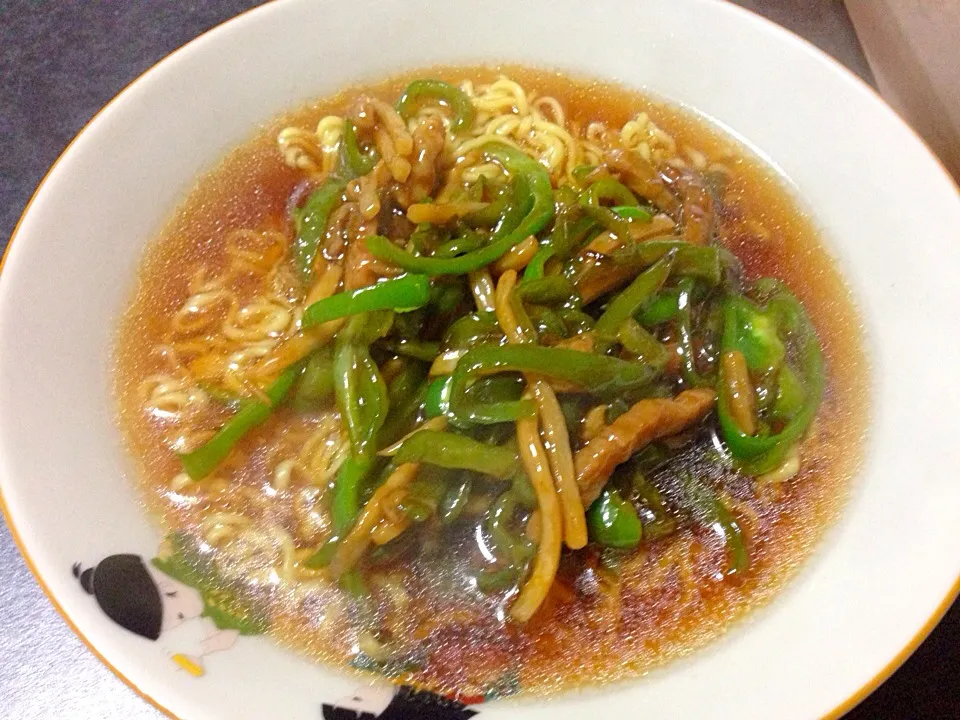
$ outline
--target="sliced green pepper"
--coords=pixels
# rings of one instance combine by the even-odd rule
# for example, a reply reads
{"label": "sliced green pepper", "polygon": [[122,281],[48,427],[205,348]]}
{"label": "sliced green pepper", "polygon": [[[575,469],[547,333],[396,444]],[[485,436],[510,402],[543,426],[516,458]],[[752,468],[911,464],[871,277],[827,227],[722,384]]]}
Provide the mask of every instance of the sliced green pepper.
{"label": "sliced green pepper", "polygon": [[709,384],[699,373],[696,361],[696,349],[693,343],[692,310],[694,278],[682,278],[678,285],[679,290],[677,312],[679,339],[679,350],[681,358],[681,366],[683,379],[691,387],[699,387]]}
{"label": "sliced green pepper", "polygon": [[514,294],[522,301],[543,304],[551,304],[564,303],[575,307],[581,305],[581,299],[576,289],[568,279],[562,276],[556,275],[549,277],[545,277],[529,280],[525,278],[523,282],[516,287]]}
{"label": "sliced green pepper", "polygon": [[331,349],[327,346],[315,353],[308,361],[293,397],[292,404],[295,410],[302,411],[315,410],[322,405],[334,394],[333,362]]}
{"label": "sliced green pepper", "polygon": [[774,316],[764,312],[748,299],[740,296],[731,296],[726,300],[724,308],[724,350],[738,350],[742,352],[751,371],[766,372],[778,370],[786,355],[786,347],[779,335],[777,322]]}
{"label": "sliced green pepper", "polygon": [[294,211],[293,216],[297,232],[297,237],[293,247],[295,267],[303,284],[308,286],[313,282],[314,264],[319,248],[320,242],[325,234],[330,214],[339,202],[346,187],[346,182],[339,178],[331,177],[309,196],[303,207]]}
{"label": "sliced green pepper", "polygon": [[642,364],[570,349],[523,344],[502,346],[482,345],[467,352],[460,360],[453,375],[454,383],[451,393],[451,413],[461,420],[483,424],[510,421],[533,412],[532,402],[527,400],[484,404],[471,402],[465,390],[478,375],[505,372],[528,372],[569,382],[587,392],[604,397],[612,397],[647,386],[657,377],[657,370]]}
{"label": "sliced green pepper", "polygon": [[667,350],[655,337],[632,318],[628,318],[620,327],[617,338],[625,350],[635,355],[639,361],[646,363],[656,368],[662,368],[666,365],[667,357]]}
{"label": "sliced green pepper", "polygon": [[771,413],[776,420],[787,421],[799,413],[803,406],[807,393],[803,383],[788,363],[784,363],[778,374],[778,386]]}
{"label": "sliced green pepper", "polygon": [[730,564],[725,571],[725,575],[741,574],[749,570],[750,560],[741,528],[737,520],[711,487],[694,477],[693,473],[687,472],[680,482],[679,504],[692,515],[695,521],[710,529],[723,539],[730,556]]}
{"label": "sliced green pepper", "polygon": [[303,363],[298,363],[283,372],[265,392],[270,403],[254,400],[243,405],[237,412],[212,438],[199,448],[188,453],[180,455],[181,465],[189,477],[194,480],[200,480],[209,475],[229,454],[234,447],[250,430],[266,421],[276,407],[284,400],[303,370]]}
{"label": "sliced green pepper", "polygon": [[462,513],[470,497],[472,486],[472,481],[469,474],[461,474],[447,489],[440,501],[437,511],[438,516],[441,522],[448,525],[456,521]]}
{"label": "sliced green pepper", "polygon": [[362,176],[371,172],[379,159],[379,156],[374,149],[370,154],[365,154],[360,150],[354,123],[347,118],[344,122],[342,144],[343,159],[354,176]]}
{"label": "sliced green pepper", "polygon": [[334,531],[339,535],[345,534],[350,528],[359,514],[361,507],[360,497],[362,485],[367,476],[373,471],[376,461],[374,456],[367,454],[352,454],[342,464],[334,481],[333,496],[331,503],[331,515]]}
{"label": "sliced green pepper", "polygon": [[382,281],[370,286],[339,293],[318,301],[307,307],[302,316],[302,327],[306,329],[336,319],[371,311],[388,309],[402,311],[414,309],[426,305],[430,298],[430,286],[429,279],[422,275],[407,274],[397,278]]}
{"label": "sliced green pepper", "polygon": [[673,266],[675,253],[667,253],[655,264],[637,277],[630,285],[611,300],[596,324],[595,329],[598,333],[607,338],[614,338],[626,320],[630,319],[650,297],[659,291],[669,276]]}
{"label": "sliced green pepper", "polygon": [[606,546],[618,548],[632,548],[639,544],[643,537],[643,526],[632,503],[624,499],[615,488],[607,487],[587,511],[587,521],[589,533],[592,540]]}
{"label": "sliced green pepper", "polygon": [[[630,238],[630,221],[608,207],[604,207],[601,202],[607,200],[618,206],[638,207],[639,203],[634,194],[624,185],[613,178],[608,176],[595,181],[580,195],[579,204],[590,217],[620,238]],[[651,215],[645,214],[643,219],[650,220]]]}
{"label": "sliced green pepper", "polygon": [[471,470],[502,479],[510,478],[517,469],[518,460],[516,454],[505,448],[487,445],[465,436],[447,432],[421,430],[405,440],[400,447],[395,457],[395,462],[400,463],[420,462],[450,469]]}
{"label": "sliced green pepper", "polygon": [[669,515],[661,493],[646,477],[640,469],[635,467],[631,475],[631,484],[638,497],[641,504],[644,517],[641,518],[644,530],[644,539],[648,541],[655,541],[673,533],[677,526],[676,520]]}
{"label": "sliced green pepper", "polygon": [[637,320],[644,326],[651,327],[670,321],[677,317],[679,304],[679,290],[674,288],[662,291],[650,300],[636,315]]}
{"label": "sliced green pepper", "polygon": [[652,239],[637,243],[633,243],[617,249],[610,256],[615,264],[641,268],[649,266],[671,252],[675,253],[672,275],[683,277],[688,276],[703,280],[712,286],[719,285],[723,277],[724,255],[720,248],[709,246],[698,246],[666,236],[659,239]]}
{"label": "sliced green pepper", "polygon": [[475,251],[487,244],[488,238],[480,233],[470,230],[441,245],[434,251],[433,256],[437,258],[452,258],[466,253]]}
{"label": "sliced green pepper", "polygon": [[403,119],[409,119],[414,113],[416,108],[423,99],[429,98],[441,101],[449,107],[453,113],[450,128],[454,135],[470,128],[474,117],[474,109],[470,98],[458,88],[448,83],[439,80],[424,79],[411,82],[407,87],[397,103],[396,108]]}
{"label": "sliced green pepper", "polygon": [[466,349],[481,342],[498,342],[503,336],[494,312],[477,312],[462,316],[450,325],[445,335],[442,345],[444,351]]}
{"label": "sliced green pepper", "polygon": [[335,532],[341,534],[350,527],[359,513],[361,487],[364,480],[373,470],[377,462],[376,454],[378,434],[386,419],[389,409],[389,397],[388,390],[363,340],[369,340],[370,329],[365,327],[371,316],[355,315],[338,335],[333,356],[333,368],[337,405],[351,441],[351,455],[343,464],[334,482],[331,510]]}
{"label": "sliced green pepper", "polygon": [[432,362],[440,352],[440,346],[438,342],[422,341],[406,338],[391,338],[380,344],[383,348],[397,355],[415,359],[425,362]]}
{"label": "sliced green pepper", "polygon": [[[792,445],[800,439],[816,415],[825,387],[824,360],[817,337],[802,305],[792,294],[781,288],[776,295],[780,316],[794,318],[797,326],[792,335],[796,336],[797,354],[805,387],[803,401],[798,405],[795,399],[790,402],[797,410],[777,433],[748,435],[737,424],[731,415],[725,377],[721,369],[718,388],[718,417],[724,440],[739,469],[753,476],[771,470],[780,464]],[[721,351],[738,350],[743,353],[751,370],[764,370],[781,363],[786,352],[772,313],[765,313],[742,297],[730,297],[725,302],[725,322]],[[782,376],[788,385],[797,377]],[[785,392],[795,393],[796,389],[785,388]]]}
{"label": "sliced green pepper", "polygon": [[450,392],[452,388],[452,376],[442,376],[434,379],[428,383],[424,405],[424,410],[428,418],[448,415],[450,408]]}
{"label": "sliced green pepper", "polygon": [[653,213],[648,209],[640,206],[624,205],[611,207],[612,212],[625,219],[648,221],[652,219]]}
{"label": "sliced green pepper", "polygon": [[391,401],[391,410],[387,420],[378,435],[378,443],[381,449],[393,444],[410,431],[422,418],[422,410],[425,400],[429,381],[424,380],[413,388],[411,394],[396,401]]}
{"label": "sliced green pepper", "polygon": [[533,556],[535,551],[532,545],[524,535],[515,535],[508,525],[513,519],[517,510],[518,499],[512,490],[507,490],[497,500],[488,512],[484,528],[490,541],[491,548],[496,557],[508,567],[522,571]]}

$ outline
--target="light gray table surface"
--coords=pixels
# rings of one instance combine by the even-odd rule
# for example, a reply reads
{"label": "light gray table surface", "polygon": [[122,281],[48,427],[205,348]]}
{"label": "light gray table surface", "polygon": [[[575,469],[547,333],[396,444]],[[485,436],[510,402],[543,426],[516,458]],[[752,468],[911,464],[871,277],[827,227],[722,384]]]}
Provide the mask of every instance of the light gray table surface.
{"label": "light gray table surface", "polygon": [[[0,237],[4,245],[28,199],[46,170],[77,131],[113,96],[148,67],[205,30],[257,3],[246,0],[111,2],[0,0]],[[0,523],[0,718],[35,719],[42,718],[152,720],[162,717],[94,657],[54,611],[24,564],[5,524]],[[960,717],[957,671],[958,621],[954,610],[951,635],[936,634],[907,666],[848,718]],[[842,4],[836,0],[742,0],[738,3],[777,21],[816,43],[868,81],[873,81]]]}

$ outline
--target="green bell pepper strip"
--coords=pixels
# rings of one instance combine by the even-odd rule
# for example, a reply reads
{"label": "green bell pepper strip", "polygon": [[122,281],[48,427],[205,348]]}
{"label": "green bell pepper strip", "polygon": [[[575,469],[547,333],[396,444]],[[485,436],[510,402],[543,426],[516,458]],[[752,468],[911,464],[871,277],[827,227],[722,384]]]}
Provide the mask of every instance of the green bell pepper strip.
{"label": "green bell pepper strip", "polygon": [[678,301],[679,291],[675,289],[670,289],[662,292],[651,299],[635,316],[642,326],[655,326],[676,318],[678,313]]}
{"label": "green bell pepper strip", "polygon": [[531,510],[536,508],[538,504],[536,493],[528,477],[525,472],[520,471],[512,477],[510,492],[515,500],[520,506]]}
{"label": "green bell pepper strip", "polygon": [[332,353],[329,346],[321,349],[311,356],[305,367],[293,397],[292,404],[294,409],[301,412],[315,410],[323,405],[334,393],[333,362]]}
{"label": "green bell pepper strip", "polygon": [[483,247],[487,242],[489,238],[475,231],[469,230],[464,233],[441,245],[434,252],[432,257],[441,258],[452,258],[466,253],[475,251]]}
{"label": "green bell pepper strip", "polygon": [[545,334],[558,339],[567,338],[571,336],[571,334],[559,313],[548,307],[540,305],[531,308],[528,312],[529,317],[538,336]]}
{"label": "green bell pepper strip", "polygon": [[631,548],[637,546],[643,538],[643,525],[633,504],[623,498],[617,490],[607,486],[599,497],[588,509],[586,517],[589,533],[592,540],[608,547],[623,548]]}
{"label": "green bell pepper strip", "polygon": [[693,473],[687,472],[680,483],[678,503],[682,508],[690,513],[696,522],[710,529],[723,539],[729,554],[730,563],[724,573],[727,576],[745,573],[749,569],[750,560],[742,530],[736,518],[717,495],[711,487],[695,478]]}
{"label": "green bell pepper strip", "polygon": [[695,352],[693,341],[692,312],[693,290],[695,282],[693,278],[682,278],[678,286],[677,322],[679,351],[681,358],[681,370],[684,381],[691,387],[700,387],[710,384],[700,374],[697,368]]}
{"label": "green bell pepper strip", "polygon": [[333,369],[337,405],[351,441],[351,454],[341,468],[334,482],[331,512],[335,532],[339,535],[351,526],[360,510],[360,496],[362,483],[375,467],[378,434],[385,421],[389,408],[388,390],[369,352],[369,347],[358,340],[370,340],[364,337],[368,316],[356,314],[338,335],[333,356]]}
{"label": "green bell pepper strip", "polygon": [[347,428],[354,454],[371,454],[373,441],[385,418],[388,402],[387,390],[366,347],[347,342],[338,342],[333,361],[333,371],[335,382],[335,392],[338,408]]}
{"label": "green bell pepper strip", "polygon": [[802,408],[807,395],[806,388],[789,363],[784,363],[778,374],[777,391],[773,403],[772,414],[775,419],[787,422],[797,414]]}
{"label": "green bell pepper strip", "polygon": [[594,319],[588,314],[577,308],[562,308],[557,311],[566,326],[571,336],[592,330],[595,325]]}
{"label": "green bell pepper strip", "polygon": [[641,519],[644,529],[644,539],[650,541],[658,540],[671,534],[676,530],[677,524],[676,520],[669,516],[662,496],[658,489],[650,482],[639,468],[633,467],[630,479],[632,488],[638,497],[644,511],[644,515],[649,516]]}
{"label": "green bell pepper strip", "polygon": [[411,484],[406,495],[400,505],[400,509],[414,522],[423,522],[429,519],[438,509],[448,490],[443,475],[445,471],[440,470],[432,472],[422,468],[417,477]]}
{"label": "green bell pepper strip", "polygon": [[[823,355],[816,335],[800,302],[786,290],[779,292],[779,302],[798,318],[798,327],[794,334],[799,335],[798,359],[802,370],[805,387],[805,398],[793,417],[775,434],[747,435],[736,423],[731,415],[722,366],[718,386],[718,418],[724,440],[738,467],[750,476],[770,471],[781,463],[792,445],[800,439],[816,415],[825,387],[825,369]],[[748,329],[742,326],[741,297],[727,298],[725,305],[725,324],[721,352],[739,350],[747,357],[746,351],[756,344],[758,327],[754,321]],[[761,368],[771,360],[770,352],[755,353],[754,360]]]}
{"label": "green bell pepper strip", "polygon": [[589,164],[582,164],[576,166],[572,169],[571,174],[577,182],[583,182],[589,174],[596,170],[597,166]]}
{"label": "green bell pepper strip", "polygon": [[[638,207],[639,202],[633,193],[624,185],[611,177],[605,177],[596,181],[580,194],[579,204],[588,215],[601,225],[621,238],[630,238],[630,221],[626,219],[609,208],[601,205],[601,201],[608,200],[617,206]],[[644,214],[647,221],[652,215]]]}
{"label": "green bell pepper strip", "polygon": [[427,384],[426,396],[424,402],[424,410],[428,418],[443,416],[449,414],[450,395],[450,391],[452,387],[452,376],[442,376],[434,379]]}
{"label": "green bell pepper strip", "polygon": [[470,475],[462,474],[447,489],[440,501],[437,511],[438,517],[443,524],[449,525],[456,521],[462,513],[470,497],[472,482]]}
{"label": "green bell pepper strip", "polygon": [[[519,400],[523,394],[526,383],[522,375],[518,373],[509,373],[498,375],[493,375],[480,378],[467,389],[467,393],[470,398],[483,403]],[[491,440],[477,437],[489,445]],[[509,433],[512,438],[513,433]]]}
{"label": "green bell pepper strip", "polygon": [[518,499],[512,490],[507,490],[497,500],[488,512],[484,528],[492,546],[491,549],[498,559],[511,568],[522,570],[533,556],[535,551],[532,545],[523,535],[517,536],[507,526],[515,515]]}
{"label": "green bell pepper strip", "polygon": [[213,400],[217,403],[235,411],[248,402],[249,398],[239,396],[230,391],[208,382],[198,382],[197,386],[202,390]]}
{"label": "green bell pepper strip", "polygon": [[595,180],[580,196],[580,204],[585,207],[599,207],[604,200],[609,200],[613,206],[639,207],[639,201],[630,189],[610,176]]}
{"label": "green bell pepper strip", "polygon": [[451,391],[451,413],[459,419],[482,424],[512,421],[521,416],[533,413],[533,403],[528,400],[484,404],[471,402],[466,390],[475,376],[504,372],[527,372],[572,383],[586,392],[609,398],[649,385],[658,375],[655,370],[642,364],[570,349],[521,344],[504,346],[482,345],[471,349],[460,360],[453,374],[453,387]]}
{"label": "green bell pepper strip", "polygon": [[380,346],[394,354],[415,359],[425,362],[432,362],[439,353],[440,349],[439,343],[435,342],[414,340],[407,338],[391,338],[382,342]]}
{"label": "green bell pepper strip", "polygon": [[630,220],[635,220],[650,221],[654,214],[648,209],[640,206],[624,205],[611,207],[611,209],[614,213],[622,218]]}
{"label": "green bell pepper strip", "polygon": [[573,284],[563,276],[556,275],[529,280],[526,279],[516,287],[514,293],[521,301],[542,304],[549,304],[566,303],[577,308],[581,303],[580,296]]}
{"label": "green bell pepper strip", "polygon": [[485,207],[464,215],[462,219],[465,224],[471,228],[484,227],[488,228],[497,225],[510,205],[513,198],[509,188],[505,187],[500,190],[498,195]]}
{"label": "green bell pepper strip", "polygon": [[426,376],[426,371],[420,362],[406,361],[399,372],[392,378],[388,385],[388,401],[390,409],[400,407],[417,393]]}
{"label": "green bell pepper strip", "polygon": [[328,566],[339,548],[341,537],[335,536],[328,540],[312,555],[306,560],[305,565],[310,568],[315,569],[319,569]]}
{"label": "green bell pepper strip", "polygon": [[655,337],[632,318],[628,318],[620,327],[617,338],[624,349],[635,355],[639,361],[661,369],[666,365],[667,357],[667,350]]}
{"label": "green bell pepper strip", "polygon": [[331,503],[331,515],[333,527],[338,536],[344,535],[352,526],[361,509],[360,495],[363,482],[373,470],[376,462],[376,457],[369,454],[352,454],[346,459],[338,472],[334,481],[333,496]]}
{"label": "green bell pepper strip", "polygon": [[423,99],[433,99],[441,101],[449,107],[454,115],[451,119],[450,130],[454,135],[470,128],[473,121],[475,111],[470,98],[458,88],[448,83],[438,80],[422,79],[413,81],[408,85],[397,103],[396,108],[401,117],[408,120],[414,113],[416,108]]}
{"label": "green bell pepper strip", "polygon": [[480,342],[498,342],[503,336],[494,312],[474,312],[460,317],[449,326],[442,343],[442,351],[448,351],[468,348]]}
{"label": "green bell pepper strip", "polygon": [[595,325],[596,332],[607,338],[615,338],[622,325],[636,313],[650,297],[659,291],[670,275],[673,267],[676,252],[671,250],[646,271],[636,277],[630,285],[615,296],[609,303]]}
{"label": "green bell pepper strip", "polygon": [[731,296],[724,302],[724,350],[738,350],[743,353],[747,366],[754,372],[768,372],[779,369],[786,356],[786,347],[778,332],[778,324],[775,316],[762,310],[744,296]]}
{"label": "green bell pepper strip", "polygon": [[355,599],[366,599],[370,597],[371,593],[361,573],[355,568],[344,573],[339,579],[339,583],[341,588]]}
{"label": "green bell pepper strip", "polygon": [[379,155],[374,151],[369,154],[365,154],[360,150],[354,123],[347,118],[344,123],[341,149],[343,160],[354,176],[362,176],[371,172],[379,159]]}
{"label": "green bell pepper strip", "polygon": [[313,267],[319,248],[320,242],[325,234],[330,214],[339,202],[346,187],[346,182],[340,178],[330,177],[309,196],[303,207],[294,211],[293,215],[297,236],[293,246],[294,264],[302,283],[308,287],[312,282],[314,271]]}
{"label": "green bell pepper strip", "polygon": [[511,566],[495,570],[482,570],[478,572],[474,578],[477,589],[484,594],[489,594],[506,590],[517,585],[521,579],[519,569]]}
{"label": "green bell pepper strip", "polygon": [[597,229],[596,223],[589,215],[574,221],[565,220],[557,226],[556,222],[554,230],[546,240],[542,242],[540,248],[531,260],[524,272],[524,281],[537,279],[544,276],[546,263],[554,257],[564,261],[580,250],[592,231]]}
{"label": "green bell pepper strip", "polygon": [[671,252],[676,252],[672,275],[683,277],[694,277],[705,281],[712,286],[719,285],[723,277],[724,255],[720,248],[708,246],[696,246],[683,241],[678,241],[670,235],[627,245],[616,250],[610,256],[615,264],[633,266],[640,268],[649,266]]}
{"label": "green bell pepper strip", "polygon": [[550,236],[549,246],[555,250],[555,256],[562,260],[566,260],[577,254],[582,248],[599,230],[597,223],[588,216],[583,216],[567,224],[566,230],[557,237]]}
{"label": "green bell pepper strip", "polygon": [[418,254],[431,253],[443,242],[447,239],[447,232],[441,233],[441,229],[430,223],[419,223],[409,237],[409,245],[413,247]]}
{"label": "green bell pepper strip", "polygon": [[229,454],[236,445],[250,430],[266,421],[278,405],[285,399],[303,370],[303,363],[297,363],[284,371],[265,391],[269,404],[258,400],[252,400],[243,405],[229,421],[205,444],[193,451],[180,455],[181,466],[192,480],[201,480],[209,475]]}
{"label": "green bell pepper strip", "polygon": [[535,254],[524,270],[523,277],[523,282],[535,281],[544,278],[546,263],[555,255],[556,251],[551,246],[541,246]]}
{"label": "green bell pepper strip", "polygon": [[429,381],[425,380],[415,387],[410,395],[391,404],[391,410],[385,423],[378,436],[378,444],[381,449],[395,443],[412,429],[421,417]]}
{"label": "green bell pepper strip", "polygon": [[[382,236],[367,237],[367,248],[374,256],[410,271],[429,275],[464,274],[477,270],[495,261],[528,236],[535,235],[547,225],[554,213],[553,195],[549,174],[539,163],[520,151],[498,142],[490,142],[482,147],[486,158],[500,162],[515,179],[515,189],[518,196],[528,193],[532,201],[529,209],[516,227],[509,229],[509,223],[501,221],[487,245],[479,249],[454,258],[418,257],[401,249]],[[504,217],[509,214],[509,207]]]}
{"label": "green bell pepper strip", "polygon": [[501,447],[488,445],[455,433],[426,430],[422,430],[410,436],[403,442],[393,460],[399,464],[416,462],[424,463],[450,469],[470,470],[502,479],[506,479],[512,476],[518,467],[518,459],[515,453]]}
{"label": "green bell pepper strip", "polygon": [[397,278],[382,281],[370,286],[336,294],[316,302],[307,307],[302,316],[302,328],[307,329],[332,320],[371,311],[388,309],[400,311],[415,309],[427,304],[430,298],[430,283],[428,278],[422,275],[407,274]]}

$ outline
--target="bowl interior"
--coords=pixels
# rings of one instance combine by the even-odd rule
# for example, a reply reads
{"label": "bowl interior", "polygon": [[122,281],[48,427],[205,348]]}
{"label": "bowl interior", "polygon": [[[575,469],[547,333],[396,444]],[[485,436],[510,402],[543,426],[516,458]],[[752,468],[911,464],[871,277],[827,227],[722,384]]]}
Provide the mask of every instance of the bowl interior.
{"label": "bowl interior", "polygon": [[[34,571],[79,631],[119,673],[173,714],[191,717],[318,717],[320,705],[351,693],[362,681],[326,671],[257,637],[210,661],[211,671],[201,681],[170,670],[170,647],[129,634],[104,619],[70,573],[70,566],[124,551],[152,557],[160,537],[140,508],[114,421],[109,362],[117,318],[128,300],[140,254],[199,174],[275,114],[348,85],[431,64],[516,62],[623,82],[695,108],[741,137],[782,171],[822,229],[861,305],[873,370],[871,419],[867,455],[853,499],[815,558],[777,600],[719,643],[638,683],[541,702],[520,701],[523,717],[571,717],[593,708],[628,711],[638,703],[659,716],[697,715],[708,698],[714,717],[807,717],[826,714],[871,679],[912,639],[955,585],[960,567],[960,529],[952,515],[960,497],[955,477],[960,448],[953,440],[951,411],[960,391],[930,366],[960,359],[957,335],[945,332],[960,312],[954,277],[960,266],[960,204],[955,187],[913,133],[861,83],[802,41],[742,10],[709,0],[607,0],[601,12],[588,12],[575,0],[490,1],[481,8],[432,0],[357,0],[348,4],[287,0],[248,13],[177,52],[130,87],[91,123],[47,177],[15,234],[0,285],[0,486],[10,522]],[[512,715],[519,706],[508,702],[483,708],[483,715]],[[751,677],[751,693],[742,693],[742,678]]]}

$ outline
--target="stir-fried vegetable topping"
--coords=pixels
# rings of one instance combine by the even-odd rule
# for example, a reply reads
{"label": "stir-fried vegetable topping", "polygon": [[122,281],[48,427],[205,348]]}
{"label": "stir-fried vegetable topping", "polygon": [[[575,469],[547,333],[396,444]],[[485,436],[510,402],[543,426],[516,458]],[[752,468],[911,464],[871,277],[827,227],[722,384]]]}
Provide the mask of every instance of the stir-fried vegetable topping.
{"label": "stir-fried vegetable topping", "polygon": [[[750,541],[730,503],[734,479],[761,475],[801,459],[797,449],[815,416],[825,387],[824,362],[812,324],[799,300],[777,279],[750,280],[714,234],[719,196],[691,171],[657,168],[638,154],[616,145],[590,163],[560,171],[519,146],[478,135],[474,122],[478,112],[465,92],[443,81],[412,82],[394,107],[371,99],[341,125],[335,161],[302,202],[292,203],[290,264],[300,285],[294,331],[267,352],[236,394],[210,384],[207,395],[234,413],[208,441],[180,457],[191,480],[209,477],[252,429],[279,411],[310,417],[334,408],[349,449],[320,484],[330,530],[309,552],[303,566],[339,580],[343,588],[362,588],[364,564],[418,543],[422,533],[451,533],[472,522],[488,564],[471,570],[471,583],[482,593],[515,592],[508,614],[521,623],[531,617],[550,592],[563,553],[591,544],[626,551],[684,532],[716,535],[728,557],[727,576],[750,572]],[[701,475],[695,465],[670,471],[681,449],[716,436],[722,474]],[[472,133],[479,139],[455,158],[444,154],[449,137]],[[464,173],[470,156],[484,172]],[[257,312],[287,317],[271,306]]]}

